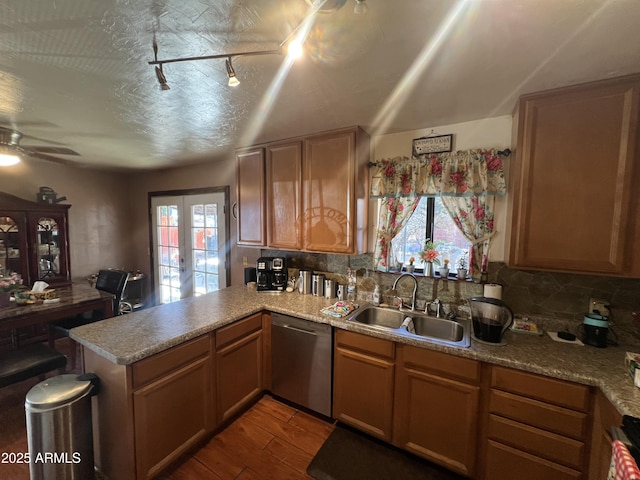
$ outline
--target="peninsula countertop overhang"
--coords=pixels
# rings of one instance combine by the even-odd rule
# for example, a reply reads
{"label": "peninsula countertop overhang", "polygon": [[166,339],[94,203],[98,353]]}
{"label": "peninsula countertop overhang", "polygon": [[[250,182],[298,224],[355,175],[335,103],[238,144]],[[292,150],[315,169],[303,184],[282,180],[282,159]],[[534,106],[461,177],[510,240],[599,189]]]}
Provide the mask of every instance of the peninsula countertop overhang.
{"label": "peninsula countertop overhang", "polygon": [[394,336],[320,313],[320,309],[332,304],[334,300],[296,293],[266,294],[248,290],[243,286],[236,286],[177,302],[158,306],[94,323],[71,330],[71,338],[115,364],[128,365],[257,312],[266,311],[282,313],[348,330],[490,363],[588,385],[599,387],[621,413],[640,417],[640,389],[635,387],[624,366],[625,347],[598,349],[554,342],[547,335],[541,336],[526,335],[508,332],[506,346],[491,346],[472,341],[471,348],[457,348]]}

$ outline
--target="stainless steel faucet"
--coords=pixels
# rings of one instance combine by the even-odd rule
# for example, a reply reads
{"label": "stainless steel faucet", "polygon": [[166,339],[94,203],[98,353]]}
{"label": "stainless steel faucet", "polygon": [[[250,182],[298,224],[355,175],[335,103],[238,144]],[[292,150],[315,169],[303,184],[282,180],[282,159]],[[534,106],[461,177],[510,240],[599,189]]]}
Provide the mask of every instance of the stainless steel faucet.
{"label": "stainless steel faucet", "polygon": [[437,318],[444,318],[442,306],[441,301],[437,298],[431,302],[427,302],[425,306],[425,313],[429,314],[432,313],[430,306],[431,307],[435,307],[435,313]]}
{"label": "stainless steel faucet", "polygon": [[412,279],[414,283],[414,287],[413,291],[412,296],[411,310],[415,310],[416,299],[418,284],[416,277],[414,275],[407,273],[400,275],[395,281],[392,288],[394,290],[396,290],[397,285],[402,278],[407,277],[411,278]]}

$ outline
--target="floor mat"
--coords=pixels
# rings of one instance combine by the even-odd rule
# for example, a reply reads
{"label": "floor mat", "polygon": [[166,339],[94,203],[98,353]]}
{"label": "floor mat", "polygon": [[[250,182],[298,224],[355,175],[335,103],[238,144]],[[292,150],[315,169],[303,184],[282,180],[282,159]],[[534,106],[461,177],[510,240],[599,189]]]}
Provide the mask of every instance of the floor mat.
{"label": "floor mat", "polygon": [[356,479],[379,480],[460,480],[465,478],[389,445],[374,439],[342,425],[337,425],[334,430],[318,452],[307,469],[307,473],[317,480],[352,480]]}

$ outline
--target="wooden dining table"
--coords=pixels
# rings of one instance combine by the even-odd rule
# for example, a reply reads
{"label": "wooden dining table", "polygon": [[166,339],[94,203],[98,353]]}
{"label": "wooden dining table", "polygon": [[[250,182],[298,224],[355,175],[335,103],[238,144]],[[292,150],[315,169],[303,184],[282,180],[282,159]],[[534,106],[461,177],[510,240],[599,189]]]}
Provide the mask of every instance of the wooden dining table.
{"label": "wooden dining table", "polygon": [[17,305],[13,301],[9,307],[0,308],[0,332],[11,332],[11,340],[12,348],[18,348],[18,329],[38,325],[45,325],[53,321],[75,316],[82,313],[95,310],[101,310],[105,318],[114,316],[113,305],[114,295],[94,288],[87,284],[78,283],[62,287],[55,287],[55,296],[60,299],[53,302],[40,302],[24,305]]}

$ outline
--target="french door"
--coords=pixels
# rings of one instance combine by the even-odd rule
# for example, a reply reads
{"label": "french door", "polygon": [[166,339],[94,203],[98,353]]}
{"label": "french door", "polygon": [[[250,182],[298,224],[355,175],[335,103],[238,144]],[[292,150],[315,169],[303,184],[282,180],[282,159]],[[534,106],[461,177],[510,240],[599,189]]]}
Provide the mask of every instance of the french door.
{"label": "french door", "polygon": [[201,295],[227,286],[226,243],[225,193],[221,192],[201,194],[151,197],[151,212],[154,267],[154,282],[157,304],[169,303],[188,297]]}

